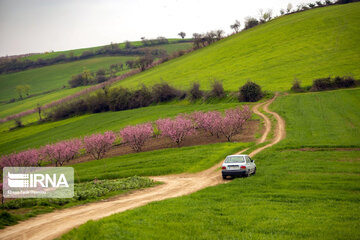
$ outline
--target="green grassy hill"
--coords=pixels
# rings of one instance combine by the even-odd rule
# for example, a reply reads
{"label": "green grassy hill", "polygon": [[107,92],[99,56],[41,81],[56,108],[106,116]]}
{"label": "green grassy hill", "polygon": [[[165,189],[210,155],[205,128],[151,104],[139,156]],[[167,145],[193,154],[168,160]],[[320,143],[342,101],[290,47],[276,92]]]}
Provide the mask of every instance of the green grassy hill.
{"label": "green grassy hill", "polygon": [[258,83],[266,90],[289,90],[295,77],[299,79],[305,85],[310,85],[313,79],[322,77],[353,74],[356,78],[360,77],[360,3],[353,3],[320,8],[284,16],[235,35],[203,49],[161,65],[155,68],[132,77],[117,84],[128,87],[136,87],[140,83],[153,84],[161,79],[179,87],[186,88],[191,83],[197,81],[205,88],[209,87],[211,79],[216,78],[223,81],[225,89],[236,90],[249,79]]}
{"label": "green grassy hill", "polygon": [[[42,105],[46,104],[77,92],[84,88],[84,87],[73,89],[60,89],[64,86],[67,86],[71,76],[81,73],[85,68],[91,71],[95,71],[101,68],[109,68],[110,64],[120,63],[124,63],[128,60],[137,58],[132,56],[107,56],[103,57],[98,57],[66,63],[64,63],[13,73],[0,75],[0,101],[8,101],[13,98],[19,98],[15,88],[18,85],[27,84],[31,86],[30,93],[31,94],[41,94],[41,95],[33,97],[20,101],[12,103],[0,105],[0,118],[3,118],[12,114],[15,114],[36,107],[38,103]],[[178,43],[174,40],[169,44],[159,45],[152,48],[160,48],[165,50],[170,54],[177,51],[187,49],[191,47],[193,43]],[[41,93],[51,90],[57,90],[54,92],[42,94]],[[119,72],[118,75],[125,73],[126,71]],[[51,54],[59,54],[59,52],[55,52]],[[84,51],[82,49],[73,51]]]}
{"label": "green grassy hill", "polygon": [[[28,56],[21,58],[24,60],[30,60],[35,61],[41,58],[42,59],[54,58],[62,54],[66,55],[64,56],[69,56],[71,52],[74,56],[79,56],[85,51],[95,51],[105,46],[106,45],[102,46],[98,46],[94,47],[77,49],[62,51],[50,52],[38,54],[36,54]],[[152,46],[155,48],[160,46],[164,49],[167,50],[166,48],[177,46],[186,45],[191,45],[191,43],[179,43],[177,42],[181,39],[168,39],[170,44],[166,45]],[[134,41],[130,43],[132,44],[130,45],[138,47],[143,45],[141,41]],[[120,43],[118,44],[119,48],[123,48],[125,47],[125,43]]]}
{"label": "green grassy hill", "polygon": [[113,56],[109,57],[99,57],[71,62],[58,64],[14,73],[0,75],[0,100],[8,100],[12,98],[19,98],[15,88],[17,85],[26,84],[31,85],[30,94],[35,94],[63,87],[64,85],[68,87],[68,82],[72,76],[81,73],[85,68],[91,71],[95,71],[101,68],[109,68],[110,65],[116,63],[124,63],[128,60],[135,59],[134,57],[124,56]]}
{"label": "green grassy hill", "polygon": [[[64,235],[61,239],[98,239],[144,239],[151,235],[151,239],[310,239],[360,239],[359,225],[360,217],[359,205],[360,199],[360,152],[350,148],[355,145],[359,146],[359,125],[360,89],[282,96],[269,107],[279,112],[286,121],[287,138],[277,145],[256,155],[257,173],[252,177],[235,179],[229,183],[207,188],[191,195],[152,203],[139,208],[110,216],[97,221],[90,221]],[[138,173],[152,171],[151,167],[157,164],[152,158],[142,153],[138,154],[142,166],[148,166],[148,168],[139,170],[120,162],[129,159],[133,163],[137,154],[108,159],[108,164],[120,168],[102,177],[122,176],[124,169]],[[304,146],[319,147],[341,146],[349,149],[347,151],[332,149],[317,151],[306,151],[297,149]],[[89,176],[94,170],[95,161],[76,165],[75,169],[84,175],[86,167],[90,168]],[[161,152],[161,159],[168,159],[164,152]],[[340,125],[344,132],[339,132]],[[173,163],[169,161],[168,168]],[[173,156],[168,152],[168,156]]]}

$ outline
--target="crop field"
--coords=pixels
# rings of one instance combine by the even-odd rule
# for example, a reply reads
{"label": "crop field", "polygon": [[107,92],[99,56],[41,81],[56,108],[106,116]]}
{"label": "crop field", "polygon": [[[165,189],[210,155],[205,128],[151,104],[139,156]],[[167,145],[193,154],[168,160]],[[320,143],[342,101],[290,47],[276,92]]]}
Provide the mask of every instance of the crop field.
{"label": "crop field", "polygon": [[[327,133],[335,135],[338,129],[330,127],[336,123],[343,126],[342,119],[333,116],[339,115],[352,119],[354,108],[358,106],[356,102],[345,102],[357,95],[348,90],[330,92],[292,95],[284,96],[275,101],[272,110],[281,109],[281,115],[287,120],[287,139],[283,140],[286,147],[289,141],[294,149],[276,150],[277,145],[255,156],[258,171],[254,177],[236,179],[229,183],[208,188],[188,196],[152,203],[146,206],[105,218],[99,221],[91,221],[64,235],[61,239],[90,239],[106,238],[111,239],[121,238],[125,239],[144,238],[150,236],[154,239],[187,239],[232,238],[236,236],[246,239],[292,239],[296,238],[307,239],[358,239],[360,235],[359,191],[360,187],[360,152],[354,149],[351,142],[341,142],[341,146],[349,150],[334,149],[306,151],[297,149],[308,145],[309,132],[298,129],[301,125],[301,118],[290,124],[295,106],[290,103],[298,103],[296,111],[311,112],[318,110],[320,105],[324,110],[319,113],[323,118],[313,118],[311,123],[307,122],[306,127],[325,125]],[[335,146],[333,139],[321,133],[322,129],[317,129],[311,134],[317,134],[321,146]],[[342,99],[335,108],[325,100],[330,101],[334,94]],[[310,97],[320,99],[321,104],[299,104],[308,102]],[[344,131],[339,141],[351,136],[348,131]],[[310,142],[315,148],[319,145]]]}
{"label": "crop field", "polygon": [[3,154],[35,147],[39,147],[48,143],[92,134],[98,132],[104,132],[109,130],[118,131],[127,125],[133,125],[149,121],[154,121],[160,118],[172,117],[181,113],[187,113],[197,111],[222,110],[242,105],[236,102],[209,104],[194,104],[181,101],[176,103],[152,106],[144,108],[115,112],[109,112],[79,116],[59,121],[39,124],[35,123],[31,125],[18,129],[10,131],[4,128],[0,135],[0,153]]}
{"label": "crop field", "polygon": [[348,4],[315,9],[282,17],[230,37],[187,55],[173,60],[118,83],[118,85],[136,87],[139,83],[150,84],[161,81],[166,81],[178,87],[188,88],[192,82],[199,82],[202,88],[209,89],[211,80],[215,78],[222,81],[226,90],[236,90],[250,79],[261,85],[263,89],[273,91],[282,90],[289,90],[295,77],[305,86],[311,85],[312,81],[317,78],[340,75],[353,75],[356,79],[360,77],[360,27],[360,3]]}

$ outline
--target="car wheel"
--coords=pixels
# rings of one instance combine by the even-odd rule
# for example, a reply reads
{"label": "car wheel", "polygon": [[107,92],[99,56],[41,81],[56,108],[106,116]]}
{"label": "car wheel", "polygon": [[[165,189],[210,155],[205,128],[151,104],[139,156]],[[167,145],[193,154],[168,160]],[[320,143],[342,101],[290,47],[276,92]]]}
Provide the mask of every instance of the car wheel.
{"label": "car wheel", "polygon": [[228,176],[224,176],[223,174],[222,178],[225,180],[227,177]]}
{"label": "car wheel", "polygon": [[244,177],[249,177],[250,175],[249,171],[247,171],[244,175]]}

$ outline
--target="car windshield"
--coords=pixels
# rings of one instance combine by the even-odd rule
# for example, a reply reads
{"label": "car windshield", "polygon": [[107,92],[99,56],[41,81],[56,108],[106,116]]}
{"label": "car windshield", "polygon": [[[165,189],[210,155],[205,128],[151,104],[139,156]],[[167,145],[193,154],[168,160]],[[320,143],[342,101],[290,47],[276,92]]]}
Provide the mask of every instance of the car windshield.
{"label": "car windshield", "polygon": [[243,156],[229,156],[225,159],[225,163],[242,163],[246,161],[244,159]]}

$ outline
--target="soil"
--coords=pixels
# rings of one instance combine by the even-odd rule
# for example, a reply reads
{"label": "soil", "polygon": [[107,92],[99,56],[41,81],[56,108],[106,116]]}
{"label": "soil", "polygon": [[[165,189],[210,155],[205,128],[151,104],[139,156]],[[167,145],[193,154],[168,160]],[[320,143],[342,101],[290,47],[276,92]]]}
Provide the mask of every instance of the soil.
{"label": "soil", "polygon": [[[151,202],[182,196],[198,191],[206,187],[228,182],[228,180],[223,180],[219,171],[221,162],[211,168],[201,172],[192,174],[186,173],[181,174],[151,177],[153,180],[163,182],[163,184],[150,188],[135,191],[132,193],[115,197],[106,201],[96,202],[61,210],[57,210],[51,213],[41,215],[19,223],[19,224],[0,230],[0,239],[52,239],[60,236],[73,228],[85,223],[90,220],[97,220],[110,215],[145,205]],[[274,99],[270,101],[256,105],[254,110],[255,114],[258,108],[263,107],[264,111],[273,115],[277,122],[274,138],[269,144],[253,151],[250,155],[253,156],[266,148],[275,144],[285,137],[285,121],[276,113],[269,111],[268,107]],[[265,124],[265,131],[259,142],[260,143],[264,142],[266,138],[265,134],[268,134],[271,129],[271,121],[264,115],[258,114],[269,124]],[[246,149],[238,153],[246,151]]]}

